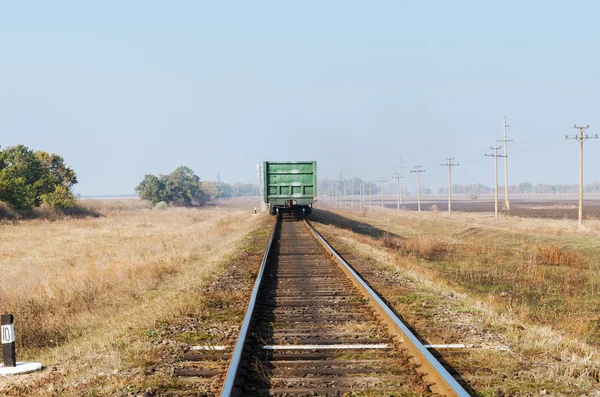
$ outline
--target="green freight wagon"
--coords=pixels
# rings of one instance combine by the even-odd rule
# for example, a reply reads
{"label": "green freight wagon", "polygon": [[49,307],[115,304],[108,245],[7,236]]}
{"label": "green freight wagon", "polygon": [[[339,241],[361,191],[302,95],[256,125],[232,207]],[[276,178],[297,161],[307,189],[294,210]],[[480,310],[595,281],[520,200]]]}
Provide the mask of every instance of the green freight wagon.
{"label": "green freight wagon", "polygon": [[305,161],[301,162],[263,162],[264,194],[264,200],[268,207],[271,215],[275,215],[284,212],[301,212],[306,215],[311,213],[312,205],[317,199],[317,165],[316,161]]}

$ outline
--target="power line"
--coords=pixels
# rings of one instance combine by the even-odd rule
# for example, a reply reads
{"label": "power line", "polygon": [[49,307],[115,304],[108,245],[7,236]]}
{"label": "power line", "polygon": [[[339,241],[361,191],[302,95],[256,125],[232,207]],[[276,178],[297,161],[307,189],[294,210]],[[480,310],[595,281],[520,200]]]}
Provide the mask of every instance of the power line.
{"label": "power line", "polygon": [[[563,142],[565,140],[559,139],[561,140],[545,140],[538,143],[530,144],[520,148],[514,149],[511,151],[513,155],[516,153],[520,153],[550,146]],[[480,162],[484,160],[479,156],[473,156],[460,160],[461,164],[465,165]]]}

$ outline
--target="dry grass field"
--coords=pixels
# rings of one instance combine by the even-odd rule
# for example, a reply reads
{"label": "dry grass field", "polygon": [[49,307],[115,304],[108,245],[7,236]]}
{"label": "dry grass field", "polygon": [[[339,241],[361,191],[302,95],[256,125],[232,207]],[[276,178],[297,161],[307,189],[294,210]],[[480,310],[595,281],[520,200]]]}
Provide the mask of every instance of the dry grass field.
{"label": "dry grass field", "polygon": [[385,251],[406,270],[429,285],[433,285],[468,296],[475,310],[487,313],[488,325],[498,329],[526,358],[540,357],[540,379],[561,383],[567,390],[575,392],[581,387],[587,390],[596,390],[600,377],[600,274],[600,221],[589,220],[583,228],[579,228],[574,220],[529,219],[504,217],[497,221],[490,214],[425,212],[376,211],[363,213],[339,210],[329,212],[315,211],[313,218],[321,222],[351,231],[345,238],[353,238],[355,247],[362,241]]}
{"label": "dry grass field", "polygon": [[[0,391],[10,394],[15,382],[31,382],[31,387],[17,390],[34,390],[31,395],[69,395],[69,385],[83,384],[99,374],[109,374],[134,365],[143,355],[144,345],[139,340],[142,330],[154,327],[157,322],[170,320],[184,314],[194,313],[196,301],[190,291],[197,291],[205,280],[213,275],[217,266],[233,254],[242,238],[268,221],[266,216],[252,217],[252,206],[209,207],[198,209],[177,208],[153,209],[138,200],[104,201],[83,201],[88,210],[100,216],[80,218],[63,217],[55,220],[26,220],[0,223],[0,267],[3,277],[3,287],[0,291],[0,308],[15,315],[18,359],[40,361],[51,370],[19,380],[0,380]],[[62,389],[54,389],[53,374],[60,374]],[[43,393],[35,388],[41,383],[46,385]]]}

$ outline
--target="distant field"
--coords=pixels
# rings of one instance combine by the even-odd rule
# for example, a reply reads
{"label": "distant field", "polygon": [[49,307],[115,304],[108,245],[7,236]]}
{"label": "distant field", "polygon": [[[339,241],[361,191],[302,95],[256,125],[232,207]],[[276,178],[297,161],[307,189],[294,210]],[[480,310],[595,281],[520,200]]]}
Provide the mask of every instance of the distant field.
{"label": "distant field", "polygon": [[[510,200],[511,206],[510,211],[505,210],[503,195],[499,199],[499,210],[501,214],[521,217],[555,219],[578,219],[578,200],[576,195],[520,195]],[[462,195],[458,195],[452,199],[452,210],[459,212],[494,213],[494,197],[487,195],[473,200]],[[600,195],[584,195],[584,219],[600,219]],[[447,196],[439,195],[423,195],[421,203],[421,211],[430,211],[434,204],[439,211],[448,211],[448,205]],[[400,209],[408,211],[417,211],[418,207],[415,197],[404,198]],[[384,202],[385,209],[397,209],[397,197],[386,194]],[[372,210],[381,211],[381,196],[375,195],[372,198]],[[356,210],[359,206],[359,197],[355,195],[353,204]],[[368,209],[369,205],[368,195],[362,205]],[[346,207],[351,209],[352,203],[348,196]]]}

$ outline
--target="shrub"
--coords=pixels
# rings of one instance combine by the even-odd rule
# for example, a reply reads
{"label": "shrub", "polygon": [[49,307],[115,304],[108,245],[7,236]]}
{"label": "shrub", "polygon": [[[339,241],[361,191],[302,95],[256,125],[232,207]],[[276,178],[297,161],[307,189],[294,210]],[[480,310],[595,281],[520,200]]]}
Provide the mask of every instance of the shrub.
{"label": "shrub", "polygon": [[64,186],[57,186],[53,192],[47,193],[41,196],[42,205],[52,208],[59,209],[69,209],[73,208],[77,205],[77,201],[69,189]]}
{"label": "shrub", "polygon": [[562,250],[553,245],[542,245],[538,244],[536,247],[538,264],[552,266],[557,266],[579,268],[585,268],[587,264],[585,256],[578,252],[572,251]]}
{"label": "shrub", "polygon": [[428,236],[422,236],[407,238],[400,238],[385,234],[381,240],[382,244],[384,247],[399,251],[404,255],[412,255],[425,260],[440,260],[447,252],[447,246],[434,237]]}

